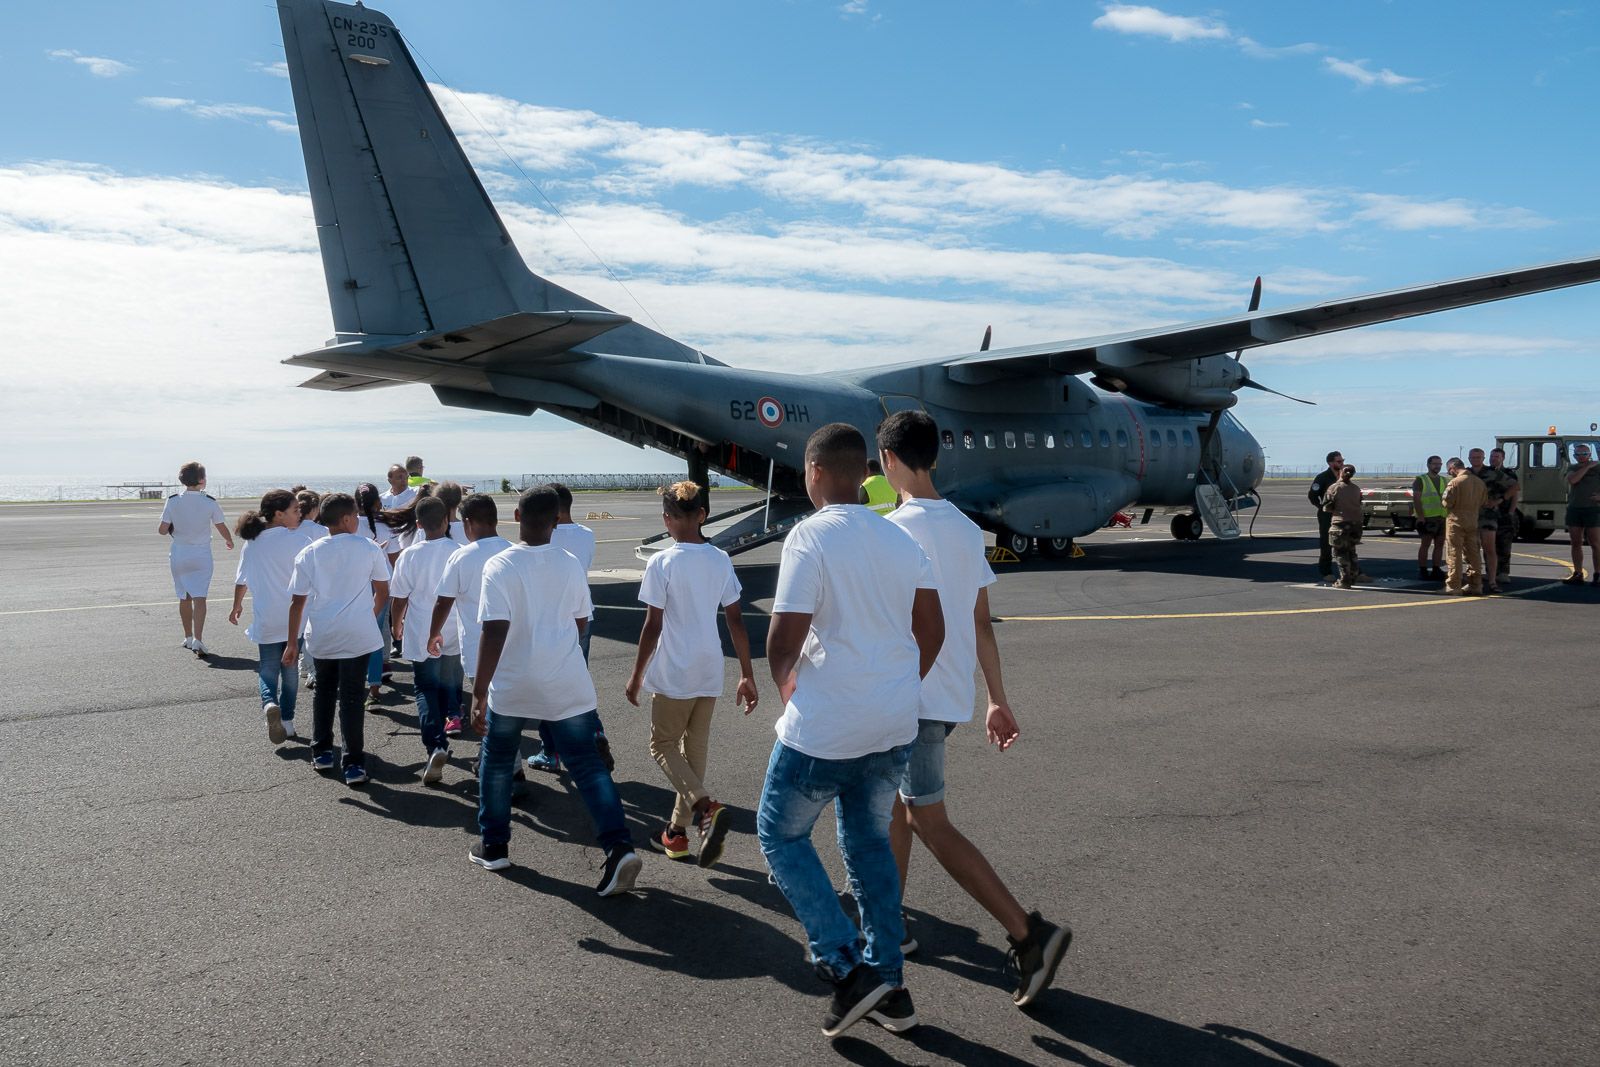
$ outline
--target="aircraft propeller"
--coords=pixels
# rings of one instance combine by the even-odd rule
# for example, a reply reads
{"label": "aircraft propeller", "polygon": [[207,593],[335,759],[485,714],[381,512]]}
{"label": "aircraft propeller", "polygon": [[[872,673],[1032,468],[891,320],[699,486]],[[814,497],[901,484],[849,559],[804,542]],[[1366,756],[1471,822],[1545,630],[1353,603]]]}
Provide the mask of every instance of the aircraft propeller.
{"label": "aircraft propeller", "polygon": [[[1258,383],[1252,379],[1247,368],[1242,367],[1242,349],[1235,351],[1235,360],[1244,376],[1240,387],[1248,387],[1300,403],[1315,406],[1315,402],[1298,398]],[[1259,310],[1262,294],[1262,276],[1257,276],[1254,282],[1247,310],[1252,313]]]}
{"label": "aircraft propeller", "polygon": [[985,331],[979,351],[988,351],[992,340],[992,324],[986,327]]}

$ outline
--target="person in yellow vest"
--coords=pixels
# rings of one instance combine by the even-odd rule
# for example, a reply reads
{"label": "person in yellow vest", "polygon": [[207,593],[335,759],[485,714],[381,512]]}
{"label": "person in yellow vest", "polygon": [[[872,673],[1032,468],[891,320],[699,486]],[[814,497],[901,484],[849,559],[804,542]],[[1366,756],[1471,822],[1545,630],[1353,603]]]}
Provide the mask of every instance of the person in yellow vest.
{"label": "person in yellow vest", "polygon": [[899,502],[898,494],[883,473],[882,468],[877,460],[871,458],[867,463],[869,475],[863,482],[861,488],[861,502],[878,515],[887,515],[897,507]]}
{"label": "person in yellow vest", "polygon": [[432,480],[424,475],[424,460],[418,456],[407,456],[405,463],[405,467],[408,475],[407,484],[410,488],[415,488],[432,483]]}
{"label": "person in yellow vest", "polygon": [[1452,458],[1447,465],[1451,477],[1442,499],[1447,510],[1446,525],[1448,572],[1447,593],[1453,596],[1467,595],[1480,596],[1483,591],[1483,565],[1478,527],[1479,514],[1488,496],[1488,490],[1483,480],[1473,473],[1460,458]]}
{"label": "person in yellow vest", "polygon": [[[1420,581],[1443,581],[1446,576],[1441,566],[1445,545],[1445,520],[1448,513],[1442,497],[1448,480],[1441,472],[1442,461],[1440,456],[1434,455],[1427,458],[1427,472],[1414,480],[1412,488],[1412,509],[1420,542],[1417,560]],[[1432,570],[1427,569],[1430,547],[1432,555]]]}

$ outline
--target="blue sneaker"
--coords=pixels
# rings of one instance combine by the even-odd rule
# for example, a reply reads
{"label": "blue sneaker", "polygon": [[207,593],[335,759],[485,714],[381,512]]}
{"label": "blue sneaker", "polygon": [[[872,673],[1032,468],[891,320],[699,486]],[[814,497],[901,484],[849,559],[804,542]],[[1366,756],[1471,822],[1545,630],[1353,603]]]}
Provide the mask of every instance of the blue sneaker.
{"label": "blue sneaker", "polygon": [[528,758],[525,762],[529,769],[558,774],[562,771],[559,756],[542,751],[537,754]]}
{"label": "blue sneaker", "polygon": [[348,786],[362,785],[370,780],[364,766],[358,764],[344,766],[343,773],[344,783]]}
{"label": "blue sneaker", "polygon": [[337,763],[335,754],[331,751],[314,754],[312,761],[312,766],[314,770],[321,772],[333,770]]}

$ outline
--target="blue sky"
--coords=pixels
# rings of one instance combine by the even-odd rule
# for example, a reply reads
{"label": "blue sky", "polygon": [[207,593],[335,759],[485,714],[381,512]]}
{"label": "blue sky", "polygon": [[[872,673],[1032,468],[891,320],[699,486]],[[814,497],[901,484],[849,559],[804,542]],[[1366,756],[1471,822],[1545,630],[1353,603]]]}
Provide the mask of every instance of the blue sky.
{"label": "blue sky", "polygon": [[[1268,307],[1600,252],[1594,192],[1600,13],[1576,4],[1403,3],[1168,5],[1018,2],[555,3],[381,3],[449,91],[440,99],[532,268],[736,364],[822,370],[968,351],[991,322],[1001,346],[1205,317],[1239,307],[1260,272]],[[9,410],[0,438],[19,473],[149,476],[195,453],[236,474],[381,469],[393,455],[423,450],[434,470],[669,470],[672,463],[543,416],[525,420],[443,410],[420,388],[338,397],[292,389],[302,375],[277,363],[331,333],[274,6],[267,3],[33,5],[7,17],[0,88],[14,102],[0,158],[0,317],[11,329]],[[1585,426],[1600,415],[1594,322],[1600,290],[1590,286],[1262,351],[1246,357],[1258,381],[1320,402],[1314,410],[1251,393],[1237,410],[1276,463],[1303,464],[1336,445],[1359,463],[1403,462],[1511,430]],[[506,161],[503,147],[556,202],[646,308],[618,289]]]}

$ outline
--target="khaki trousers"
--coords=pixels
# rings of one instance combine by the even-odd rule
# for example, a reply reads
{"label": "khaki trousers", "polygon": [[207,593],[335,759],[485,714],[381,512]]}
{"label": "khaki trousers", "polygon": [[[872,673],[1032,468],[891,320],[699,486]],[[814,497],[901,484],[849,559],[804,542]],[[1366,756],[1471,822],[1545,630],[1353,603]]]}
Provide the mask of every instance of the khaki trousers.
{"label": "khaki trousers", "polygon": [[1464,581],[1468,591],[1474,593],[1482,592],[1483,566],[1476,517],[1469,521],[1463,521],[1452,515],[1447,518],[1446,529],[1447,563],[1448,567],[1447,588],[1452,591],[1462,591]]}
{"label": "khaki trousers", "polygon": [[652,697],[650,752],[678,794],[670,825],[688,830],[692,821],[694,804],[708,795],[702,780],[706,766],[709,733],[715,698],[707,697],[676,699],[657,694]]}

